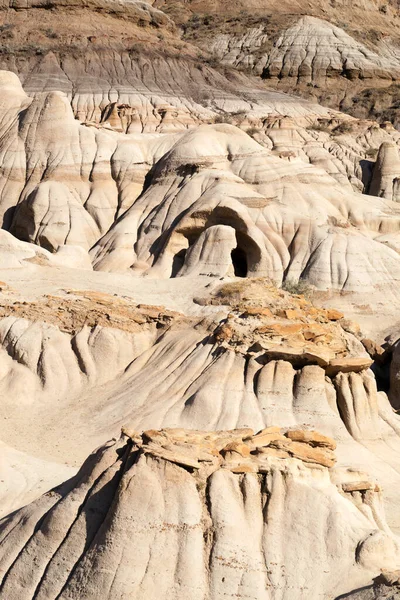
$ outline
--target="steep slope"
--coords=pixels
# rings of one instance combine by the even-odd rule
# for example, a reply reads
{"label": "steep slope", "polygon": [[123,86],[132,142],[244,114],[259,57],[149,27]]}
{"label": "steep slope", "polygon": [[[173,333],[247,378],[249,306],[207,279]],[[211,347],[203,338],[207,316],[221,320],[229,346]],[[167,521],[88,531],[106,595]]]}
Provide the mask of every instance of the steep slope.
{"label": "steep slope", "polygon": [[[3,3],[0,9],[1,68],[13,71],[19,75],[27,92],[33,94],[43,91],[61,90],[69,95],[75,115],[82,120],[100,121],[110,102],[123,104],[134,117],[136,129],[150,131],[164,120],[176,117],[184,124],[212,119],[212,111],[238,112],[264,102],[264,95],[270,96],[271,87],[297,93],[335,108],[342,108],[361,118],[374,113],[374,99],[379,98],[379,91],[398,81],[400,71],[399,52],[400,23],[395,5],[372,1],[355,4],[349,2],[319,3],[317,7],[299,2],[295,6],[274,2],[266,5],[258,0],[251,5],[198,2],[157,2],[153,5],[143,2],[120,3],[106,0],[76,5],[73,1],[59,0],[50,4],[46,2]],[[392,109],[385,115],[395,120],[395,98]]]}
{"label": "steep slope", "polygon": [[[7,600],[134,598],[293,600],[378,599],[397,596],[400,583],[400,466],[400,385],[399,326],[400,293],[400,133],[380,115],[381,124],[366,119],[372,104],[389,87],[394,99],[400,70],[398,17],[394,3],[323,1],[314,6],[253,0],[249,3],[91,0],[4,2],[0,10],[0,121],[0,517],[0,598]],[[328,107],[291,95],[288,91],[325,102]],[[363,118],[354,118],[334,110],[340,106]],[[75,473],[93,447],[101,445]]]}
{"label": "steep slope", "polygon": [[[266,85],[315,99],[329,106],[343,109],[358,117],[373,116],[381,121],[389,119],[398,124],[396,96],[399,78],[400,55],[398,6],[396,2],[381,3],[372,0],[355,3],[344,1],[310,3],[260,2],[227,4],[223,2],[208,2],[203,0],[181,3],[169,0],[156,3],[182,27],[185,39],[213,53],[215,64],[219,63],[266,78]],[[385,91],[388,87],[391,91],[385,100]]]}
{"label": "steep slope", "polygon": [[399,546],[385,524],[377,488],[364,474],[332,468],[332,441],[313,432],[290,431],[284,435],[276,427],[253,436],[252,430],[206,433],[180,430],[151,431],[107,443],[88,458],[75,479],[52,491],[0,523],[1,598],[24,600],[65,598],[96,599],[100,588],[103,599],[154,598],[192,599],[217,598],[229,594],[238,598],[273,599],[294,597],[324,599],[367,585],[384,570],[393,571],[399,568]]}
{"label": "steep slope", "polygon": [[0,9],[0,40],[2,44],[0,56],[0,68],[17,73],[30,96],[47,91],[61,91],[67,94],[76,117],[83,121],[99,122],[115,103],[123,105],[132,123],[131,131],[164,131],[166,125],[175,129],[184,128],[202,121],[211,121],[216,112],[247,110],[258,104],[284,102],[284,96],[268,93],[261,82],[233,70],[225,74],[212,68],[207,55],[195,46],[181,39],[181,33],[169,17],[146,2],[112,2],[114,0],[80,4],[63,0],[56,3],[38,2],[4,4]]}

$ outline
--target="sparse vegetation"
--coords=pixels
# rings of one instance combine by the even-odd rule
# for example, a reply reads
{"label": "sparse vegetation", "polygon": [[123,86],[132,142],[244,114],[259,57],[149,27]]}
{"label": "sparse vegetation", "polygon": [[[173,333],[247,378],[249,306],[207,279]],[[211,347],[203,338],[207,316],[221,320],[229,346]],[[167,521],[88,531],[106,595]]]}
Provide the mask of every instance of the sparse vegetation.
{"label": "sparse vegetation", "polygon": [[51,39],[56,39],[58,38],[58,34],[52,29],[51,28],[47,28],[44,33],[45,33],[46,36]]}
{"label": "sparse vegetation", "polygon": [[219,114],[221,115],[217,115],[214,119],[214,123],[217,124],[221,124],[223,123],[228,124],[232,124],[232,115],[228,114]]}
{"label": "sparse vegetation", "polygon": [[296,282],[295,280],[288,279],[283,282],[282,287],[283,290],[295,295],[303,295],[308,297],[312,294],[312,289],[310,285],[306,281],[301,279]]}
{"label": "sparse vegetation", "polygon": [[336,126],[331,132],[335,135],[339,135],[343,134],[350,133],[352,132],[354,128],[353,124],[347,121],[343,121],[343,122]]}
{"label": "sparse vegetation", "polygon": [[329,126],[325,124],[318,122],[312,124],[307,127],[307,130],[320,132],[329,133],[331,132],[331,130]]}
{"label": "sparse vegetation", "polygon": [[15,25],[9,24],[5,24],[1,26],[0,27],[0,35],[2,39],[10,39],[14,38],[14,34],[13,30],[15,27]]}
{"label": "sparse vegetation", "polygon": [[376,157],[378,153],[378,148],[368,148],[365,153],[366,156],[370,158],[376,158]]}

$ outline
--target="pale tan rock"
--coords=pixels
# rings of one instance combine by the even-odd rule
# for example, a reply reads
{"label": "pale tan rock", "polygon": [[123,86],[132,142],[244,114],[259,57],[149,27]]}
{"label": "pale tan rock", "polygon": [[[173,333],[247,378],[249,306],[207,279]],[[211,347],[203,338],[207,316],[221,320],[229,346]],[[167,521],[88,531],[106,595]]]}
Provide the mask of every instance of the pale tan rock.
{"label": "pale tan rock", "polygon": [[361,331],[360,325],[356,322],[345,318],[340,320],[340,324],[344,330],[351,334],[356,336],[360,335]]}
{"label": "pale tan rock", "polygon": [[342,488],[344,492],[352,492],[363,491],[367,490],[374,489],[374,484],[368,481],[362,481],[358,482],[352,482],[344,483],[342,484]]}
{"label": "pale tan rock", "polygon": [[188,453],[176,448],[170,449],[163,447],[153,443],[143,445],[143,451],[149,455],[167,460],[170,462],[196,469],[199,469],[201,465],[199,461]]}
{"label": "pale tan rock", "polygon": [[345,315],[341,312],[337,310],[331,308],[326,310],[326,315],[329,321],[337,321],[343,318],[344,316]]}
{"label": "pale tan rock", "polygon": [[361,342],[373,361],[377,362],[379,364],[384,364],[388,357],[388,353],[386,352],[384,348],[372,340],[367,338],[362,338]]}
{"label": "pale tan rock", "polygon": [[262,334],[267,334],[279,336],[287,336],[301,332],[304,326],[300,323],[284,324],[286,323],[273,323],[271,324],[262,326],[257,329],[257,333]]}
{"label": "pale tan rock", "polygon": [[334,466],[336,460],[333,452],[328,448],[319,448],[313,447],[305,443],[290,440],[284,441],[279,440],[271,442],[271,446],[289,453],[289,455],[304,461],[316,463],[328,467]]}
{"label": "pale tan rock", "polygon": [[275,434],[271,433],[273,434],[265,434],[256,438],[255,439],[251,441],[251,445],[252,449],[257,449],[269,446],[270,443],[275,441],[278,440],[284,440],[285,438],[283,435],[275,433]]}
{"label": "pale tan rock", "polygon": [[364,370],[369,368],[372,364],[373,361],[369,358],[363,357],[347,357],[349,358],[337,359],[333,359],[330,361],[326,371],[329,376],[333,376],[340,372],[347,373],[352,372],[357,373]]}
{"label": "pale tan rock", "polygon": [[235,453],[245,458],[250,456],[250,448],[248,444],[237,442],[232,442],[228,444],[222,449],[222,454],[228,453],[230,454]]}
{"label": "pale tan rock", "polygon": [[251,448],[259,449],[268,446],[272,441],[277,440],[284,440],[285,436],[281,432],[281,428],[277,427],[268,427],[261,431],[251,438],[250,438],[248,442]]}
{"label": "pale tan rock", "polygon": [[303,430],[288,430],[284,435],[293,441],[308,443],[314,446],[319,446],[328,448],[332,450],[336,449],[336,441],[315,431]]}
{"label": "pale tan rock", "polygon": [[[290,458],[291,454],[287,451],[269,446],[263,447],[258,448],[258,451],[261,455],[273,457],[281,459],[285,459]],[[259,468],[261,472],[268,472],[269,468],[268,466],[263,467],[262,462]]]}
{"label": "pale tan rock", "polygon": [[[351,494],[343,495],[331,481],[328,468],[314,469],[290,458],[279,458],[279,450],[265,448],[259,467],[264,476],[257,477],[258,461],[226,464],[209,474],[191,471],[165,458],[151,456],[124,438],[107,443],[91,455],[74,478],[2,520],[0,524],[0,598],[15,600],[68,598],[77,594],[83,600],[97,595],[100,588],[105,600],[134,594],[153,599],[168,600],[179,572],[180,586],[174,593],[177,600],[204,598],[211,581],[216,594],[230,593],[241,582],[237,597],[244,599],[251,593],[256,600],[265,598],[265,573],[268,564],[270,592],[293,594],[292,589],[300,589],[299,563],[301,567],[301,600],[306,600],[310,590],[322,597],[334,597],[368,585],[371,580],[371,573],[395,572],[400,559],[400,547],[395,537],[390,534],[385,522],[379,494],[356,501]],[[287,543],[276,548],[277,531]],[[322,556],[321,550],[329,540],[331,550]],[[255,539],[269,552],[265,557]],[[174,436],[168,431],[161,434],[160,439]],[[141,577],[133,578],[133,573],[142,573]],[[121,552],[126,557],[121,565]],[[211,526],[214,536],[208,536]],[[346,579],[341,576],[346,568]]]}
{"label": "pale tan rock", "polygon": [[308,326],[304,328],[302,332],[305,339],[308,340],[314,340],[317,338],[321,337],[326,338],[327,333],[327,329],[323,327],[317,323],[309,325]]}
{"label": "pale tan rock", "polygon": [[273,317],[273,313],[272,312],[269,308],[265,307],[247,307],[245,312],[244,315],[247,316],[257,316],[268,317],[272,318]]}

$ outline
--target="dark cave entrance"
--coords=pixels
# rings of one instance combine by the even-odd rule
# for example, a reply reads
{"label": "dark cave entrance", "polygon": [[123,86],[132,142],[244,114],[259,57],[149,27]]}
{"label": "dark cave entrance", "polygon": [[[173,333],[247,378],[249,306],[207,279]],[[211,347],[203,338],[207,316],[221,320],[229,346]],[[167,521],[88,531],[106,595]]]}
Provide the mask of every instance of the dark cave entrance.
{"label": "dark cave entrance", "polygon": [[173,261],[171,277],[175,277],[178,274],[184,263],[187,250],[186,248],[185,248],[181,250],[174,256]]}
{"label": "dark cave entrance", "polygon": [[247,258],[246,254],[240,247],[236,247],[236,248],[232,250],[231,255],[232,262],[234,270],[235,277],[243,277],[243,278],[247,276],[248,269]]}

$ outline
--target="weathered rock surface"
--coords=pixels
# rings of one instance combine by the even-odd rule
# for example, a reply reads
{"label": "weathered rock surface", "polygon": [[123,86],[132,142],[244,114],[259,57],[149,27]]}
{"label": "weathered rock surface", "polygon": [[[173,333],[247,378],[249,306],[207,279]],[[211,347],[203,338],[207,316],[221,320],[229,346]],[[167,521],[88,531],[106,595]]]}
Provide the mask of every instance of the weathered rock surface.
{"label": "weathered rock surface", "polygon": [[[292,12],[281,29],[255,12],[243,31],[234,25],[208,27],[214,37],[201,56],[187,14],[202,9],[201,2],[181,4],[102,1],[36,1],[0,6],[1,67],[13,70],[0,72],[0,441],[0,512],[7,517],[0,522],[0,597],[5,600],[151,598],[329,599],[398,592],[399,544],[386,522],[399,533],[400,438],[399,397],[399,355],[396,335],[384,350],[380,346],[388,325],[396,332],[400,274],[399,133],[392,125],[357,119],[265,87],[268,82],[284,92],[294,88],[315,98],[331,93],[330,106],[346,105],[368,85],[395,86],[400,66],[395,39],[397,20],[389,4],[387,18],[374,3],[376,25],[392,18],[393,35],[380,44],[358,38],[353,26],[360,7],[346,5],[352,29],[329,23],[336,8],[323,0],[310,17],[282,2],[279,10]],[[124,435],[97,450],[74,478],[49,492],[45,492],[73,474],[90,449],[120,432]],[[364,2],[364,32],[371,15]],[[218,69],[218,56],[228,66]]]}
{"label": "weathered rock surface", "polygon": [[176,2],[165,0],[157,4],[169,12],[178,24],[182,24],[185,39],[201,47],[205,53],[212,49],[213,60],[265,78],[268,85],[317,100],[328,106],[343,109],[358,117],[365,118],[372,116],[383,122],[388,119],[398,123],[396,112],[399,95],[398,84],[400,71],[398,33],[400,25],[396,1],[383,5],[373,0],[351,3],[345,1],[310,3],[300,2],[294,3],[272,1],[267,5],[255,0],[250,4],[241,2],[227,8],[223,1],[210,3],[205,0],[190,4],[182,3],[180,13],[176,9]]}
{"label": "weathered rock surface", "polygon": [[[320,437],[305,438],[299,429],[318,430],[337,441],[339,465],[351,464],[373,474],[383,485],[390,524],[397,530],[400,526],[395,482],[400,482],[400,474],[396,454],[400,446],[400,419],[392,410],[384,393],[378,392],[374,376],[368,368],[372,361],[360,341],[342,328],[340,313],[317,308],[301,296],[293,296],[257,280],[246,286],[245,279],[216,288],[210,304],[202,307],[208,316],[189,318],[161,307],[138,306],[130,301],[105,294],[75,290],[21,303],[13,289],[3,289],[0,326],[2,369],[0,383],[1,402],[0,415],[6,418],[0,432],[2,440],[26,453],[41,435],[41,448],[36,457],[62,461],[67,447],[73,446],[73,464],[80,460],[92,445],[128,422],[139,431],[162,427],[194,427],[211,432],[216,429],[247,428],[262,432],[252,440],[252,446],[258,447],[272,441],[267,452],[275,456],[296,456],[308,461],[332,465],[323,448],[331,452],[334,446]],[[277,424],[294,430],[285,437],[271,438],[271,430],[262,431]],[[246,464],[246,448],[236,447],[228,450]],[[12,427],[26,432],[16,445]],[[214,310],[230,312],[226,317],[212,316]],[[246,288],[248,300],[244,301],[240,290]]]}
{"label": "weathered rock surface", "polygon": [[[232,275],[267,276],[276,281],[305,279],[318,288],[379,293],[379,286],[395,284],[400,276],[400,262],[397,250],[400,215],[397,204],[361,196],[342,186],[325,171],[299,160],[289,161],[264,148],[240,130],[225,124],[200,126],[184,134],[150,135],[120,133],[104,127],[86,127],[75,120],[66,97],[56,92],[37,95],[33,101],[24,95],[16,78],[7,73],[4,77],[4,107],[14,106],[16,92],[19,104],[5,111],[4,126],[9,133],[3,138],[2,191],[0,204],[4,225],[16,237],[40,246],[71,264],[89,265],[88,251],[95,270],[125,271],[159,277],[210,275],[217,276]],[[271,136],[278,151],[283,142],[272,125]],[[278,131],[288,132],[285,124]]]}
{"label": "weathered rock surface", "polygon": [[263,75],[269,78],[293,78],[316,83],[325,84],[328,77],[343,76],[349,79],[373,79],[381,78],[390,80],[400,76],[400,62],[387,57],[383,58],[354,39],[341,29],[325,21],[308,16],[302,18],[293,26],[281,34],[265,63]]}
{"label": "weathered rock surface", "polygon": [[[384,523],[379,493],[371,482],[358,483],[363,474],[338,470],[272,454],[268,447],[250,451],[253,432],[246,430],[206,432],[177,430],[148,431],[141,436],[132,432],[101,447],[88,458],[76,477],[0,522],[0,598],[24,600],[66,598],[95,599],[101,590],[102,598],[132,598],[217,598],[227,594],[240,598],[278,598],[296,594],[296,598],[325,599],[367,585],[384,570],[394,572],[400,563],[399,545]],[[232,448],[237,444],[250,448],[247,458]],[[344,491],[345,479],[349,477],[358,491]],[[289,445],[317,450],[307,443],[287,441]],[[324,456],[331,451],[324,447],[318,450]]]}

